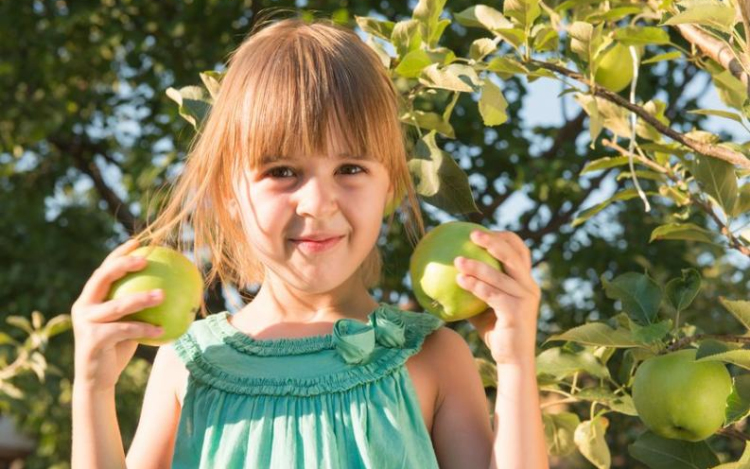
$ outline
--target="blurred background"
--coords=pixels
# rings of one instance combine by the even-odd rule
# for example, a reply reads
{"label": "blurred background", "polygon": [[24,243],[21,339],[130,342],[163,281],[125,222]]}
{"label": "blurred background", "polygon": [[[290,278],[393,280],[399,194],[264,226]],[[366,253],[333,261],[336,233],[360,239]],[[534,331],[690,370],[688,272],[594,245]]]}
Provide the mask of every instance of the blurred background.
{"label": "blurred background", "polygon": [[[353,20],[356,15],[397,21],[411,17],[416,1],[351,1],[85,0],[28,0],[15,2],[0,1],[0,181],[0,468],[70,468],[73,334],[66,316],[84,283],[107,254],[144,223],[146,209],[157,189],[179,174],[194,129],[178,113],[177,105],[164,94],[167,88],[200,84],[199,72],[222,69],[228,54],[243,40],[261,10],[282,7],[335,19],[366,37]],[[745,298],[748,286],[748,257],[706,244],[677,241],[648,242],[648,234],[667,219],[670,212],[655,202],[648,213],[639,199],[611,205],[581,225],[570,226],[577,213],[604,200],[631,183],[610,170],[578,175],[586,161],[610,154],[604,147],[589,148],[588,117],[570,95],[559,96],[561,83],[544,77],[531,83],[521,76],[498,82],[508,102],[508,122],[493,128],[484,127],[472,94],[461,94],[452,121],[458,139],[439,141],[468,174],[480,214],[459,218],[423,204],[428,229],[446,220],[460,218],[519,234],[533,251],[535,277],[544,290],[538,340],[583,323],[612,317],[619,311],[603,291],[599,276],[611,278],[628,271],[644,272],[661,281],[679,275],[681,269],[695,266],[704,278],[704,290],[682,318],[716,333],[737,329],[737,323],[711,298]],[[642,68],[636,92],[646,100],[656,97],[667,103],[666,115],[676,130],[687,131],[696,126],[739,144],[748,140],[747,130],[732,121],[684,112],[696,108],[724,109],[706,73],[686,61],[666,61]],[[117,385],[117,411],[126,450],[134,433],[155,348],[141,346]],[[406,275],[411,248],[397,223],[382,243],[386,268],[383,286],[372,292],[377,298],[417,310]],[[607,439],[613,455],[613,467],[643,467],[627,457],[627,446],[644,428],[634,419],[612,413]],[[208,311],[238,310],[250,294],[216,283],[207,290]],[[451,23],[440,43],[466,57],[472,41],[486,34]],[[467,338],[478,357],[490,357],[466,322],[450,324]],[[584,458],[553,458],[553,468],[593,467]],[[450,0],[442,17],[450,17],[474,4],[468,1]],[[724,437],[712,444],[715,450],[736,456],[740,448]],[[579,410],[576,406],[559,405],[544,411]],[[702,226],[712,222],[697,215],[693,222]],[[493,389],[488,387],[488,410],[492,408]]]}

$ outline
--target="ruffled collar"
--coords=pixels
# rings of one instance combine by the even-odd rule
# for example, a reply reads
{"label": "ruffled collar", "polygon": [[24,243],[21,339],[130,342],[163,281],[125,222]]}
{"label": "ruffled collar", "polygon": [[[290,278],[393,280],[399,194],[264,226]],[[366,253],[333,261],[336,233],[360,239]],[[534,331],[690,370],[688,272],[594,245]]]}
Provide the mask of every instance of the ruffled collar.
{"label": "ruffled collar", "polygon": [[368,363],[377,345],[389,348],[403,348],[406,341],[405,333],[406,327],[401,313],[385,303],[380,302],[377,308],[367,315],[367,322],[349,318],[338,319],[333,323],[332,333],[298,338],[255,339],[235,328],[228,320],[230,313],[225,311],[206,318],[210,327],[224,342],[241,352],[256,355],[272,355],[276,356],[305,354],[333,348],[343,361],[350,364],[361,364]]}

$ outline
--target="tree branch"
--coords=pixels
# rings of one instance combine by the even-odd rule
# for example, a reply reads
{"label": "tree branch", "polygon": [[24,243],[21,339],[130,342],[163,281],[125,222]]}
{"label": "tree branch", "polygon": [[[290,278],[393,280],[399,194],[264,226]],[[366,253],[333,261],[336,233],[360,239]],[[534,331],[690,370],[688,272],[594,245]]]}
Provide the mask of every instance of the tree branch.
{"label": "tree branch", "polygon": [[72,139],[53,136],[48,138],[49,143],[56,147],[60,152],[69,156],[73,159],[75,167],[90,177],[98,193],[106,203],[111,214],[131,235],[142,229],[142,221],[132,214],[127,206],[107,184],[94,160],[94,155],[106,153],[102,147],[79,136],[75,135]]}
{"label": "tree branch", "polygon": [[[686,192],[691,201],[711,217],[717,225],[722,235],[728,239],[730,247],[737,250],[744,255],[750,257],[750,248],[746,247],[731,231],[728,225],[723,222],[716,214],[710,205],[702,200],[690,191]],[[680,176],[673,171],[671,167],[663,167],[644,157],[638,153],[633,153],[633,158],[653,169],[668,176],[674,183],[678,185],[686,183]],[[614,142],[607,139],[603,139],[602,144],[616,150],[624,156],[630,155],[629,151]]]}
{"label": "tree branch", "polygon": [[[703,143],[688,137],[666,126],[641,107],[631,103],[619,95],[599,86],[593,85],[592,94],[612,102],[634,113],[661,133],[701,154],[723,160],[739,167],[750,169],[750,160],[744,155],[730,149],[716,145]],[[558,65],[541,61],[529,59],[526,64],[559,73],[587,84],[588,80],[583,75]]]}
{"label": "tree branch", "polygon": [[750,96],[750,78],[744,69],[748,66],[747,57],[739,56],[744,63],[744,67],[737,59],[731,47],[692,24],[678,24],[674,26],[688,42],[696,46],[699,50],[719,64],[725,69],[742,82],[747,92]]}

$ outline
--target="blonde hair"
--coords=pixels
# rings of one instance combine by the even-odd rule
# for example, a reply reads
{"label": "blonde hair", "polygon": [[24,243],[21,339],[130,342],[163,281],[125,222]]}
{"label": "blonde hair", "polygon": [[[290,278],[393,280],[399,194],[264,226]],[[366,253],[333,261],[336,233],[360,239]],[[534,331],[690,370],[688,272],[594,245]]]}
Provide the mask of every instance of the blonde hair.
{"label": "blonde hair", "polygon": [[[209,286],[218,275],[222,283],[236,285],[240,291],[255,282],[263,282],[264,268],[252,253],[239,219],[230,215],[228,205],[234,196],[233,175],[247,167],[255,168],[264,156],[287,155],[298,148],[304,155],[325,154],[329,129],[337,129],[346,137],[347,150],[357,154],[369,154],[386,167],[397,201],[406,196],[406,207],[401,203],[402,217],[413,247],[424,234],[422,215],[407,165],[409,141],[405,127],[399,120],[399,95],[378,55],[352,31],[325,19],[286,18],[257,23],[245,40],[229,55],[228,66],[217,96],[201,127],[192,140],[184,168],[170,189],[158,216],[136,235],[142,245],[170,245],[180,251],[193,251],[196,263],[201,264],[201,252],[208,251],[210,267],[205,280]],[[376,244],[359,269],[366,288],[375,287],[381,280],[382,257]],[[192,230],[192,245],[188,245],[183,238],[188,224]],[[395,215],[391,212],[388,221],[388,231]],[[207,316],[204,302],[199,315]]]}

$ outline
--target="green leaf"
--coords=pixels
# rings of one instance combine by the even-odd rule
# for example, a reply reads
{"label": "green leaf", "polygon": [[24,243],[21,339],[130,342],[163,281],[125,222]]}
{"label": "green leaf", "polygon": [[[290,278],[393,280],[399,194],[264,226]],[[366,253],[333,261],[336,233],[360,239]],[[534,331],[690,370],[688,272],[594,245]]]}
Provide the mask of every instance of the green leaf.
{"label": "green leaf", "polygon": [[10,398],[20,400],[24,398],[24,393],[18,388],[7,381],[0,381],[0,397],[4,394]]}
{"label": "green leaf", "polygon": [[536,367],[537,375],[541,375],[546,374],[560,379],[578,372],[585,372],[593,376],[601,378],[605,378],[609,376],[608,368],[602,364],[598,360],[589,349],[584,349],[576,353],[564,351],[562,347],[554,347],[541,352],[536,358]]}
{"label": "green leaf", "polygon": [[686,9],[672,16],[661,24],[666,25],[689,24],[698,24],[712,27],[730,35],[735,21],[735,10],[731,3],[723,2],[716,0],[684,0],[677,4]]}
{"label": "green leaf", "polygon": [[502,124],[507,121],[508,117],[506,113],[506,109],[508,105],[500,89],[491,80],[487,79],[483,82],[482,90],[478,105],[481,116],[482,116],[484,125],[489,126],[496,126]]}
{"label": "green leaf", "polygon": [[[618,156],[616,157],[603,157],[586,163],[584,167],[580,172],[581,175],[592,172],[619,166],[627,165],[629,162],[629,156]],[[634,159],[634,163],[638,163],[638,160]]]}
{"label": "green leaf", "polygon": [[576,414],[569,412],[563,412],[552,414],[544,412],[542,415],[546,444],[549,454],[553,456],[565,456],[575,451],[574,433],[580,422],[579,418]]}
{"label": "green leaf", "polygon": [[6,317],[6,321],[7,323],[23,330],[30,334],[33,334],[33,329],[29,320],[25,317],[16,315]]}
{"label": "green leaf", "polygon": [[395,23],[391,21],[377,19],[372,17],[355,16],[355,20],[358,26],[365,32],[373,36],[375,36],[390,42],[392,36]]}
{"label": "green leaf", "polygon": [[643,11],[643,8],[639,6],[622,6],[620,7],[614,7],[605,11],[596,10],[587,15],[583,19],[587,22],[594,23],[608,21],[616,21],[630,15],[639,13]]}
{"label": "green leaf", "polygon": [[737,197],[738,188],[736,175],[732,164],[716,158],[695,154],[695,160],[693,161],[691,170],[697,180],[701,185],[705,191],[723,210],[725,214],[732,214]]}
{"label": "green leaf", "polygon": [[390,41],[393,45],[398,53],[398,57],[404,57],[410,52],[419,49],[422,44],[423,40],[420,27],[421,24],[419,20],[410,19],[397,22],[394,26]]}
{"label": "green leaf", "polygon": [[750,374],[741,374],[733,377],[733,382],[732,391],[727,400],[727,407],[725,413],[725,419],[724,426],[730,425],[743,419],[750,414]]}
{"label": "green leaf", "polygon": [[[637,179],[646,179],[658,181],[665,181],[667,177],[660,173],[648,170],[636,170],[635,172]],[[617,181],[624,179],[631,179],[633,174],[629,171],[623,171],[617,175],[616,180]]]}
{"label": "green leaf", "polygon": [[577,427],[574,434],[574,440],[579,450],[593,465],[599,469],[609,469],[611,464],[611,455],[605,437],[606,430],[608,426],[608,419],[600,415],[592,420],[581,422]]}
{"label": "green leaf", "polygon": [[206,71],[199,74],[199,75],[203,83],[210,95],[211,99],[211,104],[213,101],[218,96],[220,88],[220,84],[226,72]]}
{"label": "green leaf", "polygon": [[557,51],[559,46],[559,35],[556,30],[542,23],[533,26],[531,33],[533,38],[532,45],[532,50],[536,52]]}
{"label": "green leaf", "polygon": [[713,233],[692,223],[667,223],[656,228],[652,231],[649,242],[656,240],[685,240],[703,242],[711,244],[715,244],[713,240]]}
{"label": "green leaf", "polygon": [[732,212],[732,216],[736,218],[749,211],[750,211],[750,184],[744,184],[740,187],[737,199],[735,203],[734,209]]}
{"label": "green leaf", "polygon": [[419,76],[424,68],[432,64],[434,62],[424,49],[417,49],[406,54],[395,69],[395,72],[404,77],[411,78],[415,78]]}
{"label": "green leaf", "polygon": [[521,28],[529,30],[534,22],[541,14],[541,9],[539,5],[539,0],[505,0],[503,4],[503,13],[508,17],[514,18]]}
{"label": "green leaf", "polygon": [[689,195],[674,186],[662,185],[659,188],[659,194],[674,201],[677,206],[681,207],[690,204],[690,199]]}
{"label": "green leaf", "polygon": [[513,58],[504,56],[502,57],[494,57],[486,64],[486,70],[496,72],[502,79],[508,79],[516,74],[528,74],[529,70],[522,64]]}
{"label": "green leaf", "polygon": [[742,111],[747,118],[749,114],[745,111],[744,104],[747,99],[747,93],[744,86],[741,81],[734,76],[730,72],[714,61],[706,61],[703,66],[710,73],[718,95],[721,101],[726,105],[735,109]]}
{"label": "green leaf", "polygon": [[420,83],[431,88],[445,89],[453,91],[470,92],[474,92],[481,85],[481,81],[472,67],[461,64],[453,63],[440,68],[439,64],[433,64],[424,68],[419,79]]}
{"label": "green leaf", "polygon": [[615,40],[627,46],[634,45],[666,45],[670,44],[669,34],[665,29],[651,26],[628,26],[614,29],[613,36]]}
{"label": "green leaf", "polygon": [[698,442],[691,442],[680,440],[663,438],[649,431],[640,434],[634,443],[628,446],[628,452],[632,457],[653,469],[706,469],[718,464],[719,460],[706,441]]}
{"label": "green leaf", "polygon": [[178,110],[180,115],[196,129],[200,128],[203,121],[211,108],[210,97],[204,88],[197,86],[186,86],[178,90],[172,87],[167,88],[166,92],[167,96],[177,103],[179,106]]}
{"label": "green leaf", "polygon": [[593,55],[593,52],[598,44],[594,43],[596,39],[596,32],[594,28],[590,23],[582,21],[576,21],[567,29],[571,39],[571,50],[575,53],[585,62],[590,62]]}
{"label": "green leaf", "polygon": [[701,277],[699,272],[694,268],[681,269],[681,277],[672,279],[666,284],[665,289],[666,297],[670,305],[677,311],[681,311],[687,308],[693,301],[699,292],[701,285]]}
{"label": "green leaf", "polygon": [[470,47],[469,56],[472,60],[479,61],[483,59],[486,56],[494,52],[497,48],[494,41],[488,38],[480,38],[474,41],[473,41]]}
{"label": "green leaf", "polygon": [[445,29],[444,25],[439,25],[439,18],[443,10],[446,0],[419,0],[413,11],[412,17],[420,21],[423,26],[423,30],[422,37],[436,41],[435,34],[438,28]]}
{"label": "green leaf", "polygon": [[9,335],[3,332],[0,332],[0,345],[9,344],[18,344],[18,342]]}
{"label": "green leaf", "polygon": [[642,345],[633,339],[629,330],[620,328],[614,329],[601,322],[591,322],[570,329],[560,334],[556,334],[548,338],[545,342],[565,340],[587,345],[594,345],[621,348],[636,347]]}
{"label": "green leaf", "polygon": [[681,51],[666,52],[668,53],[659,54],[648,59],[641,61],[641,65],[643,65],[660,62],[661,61],[672,60],[679,59],[683,57]]}
{"label": "green leaf", "polygon": [[435,142],[435,131],[432,131],[417,141],[415,157],[408,162],[409,168],[415,182],[416,190],[426,202],[449,213],[454,214],[466,213],[479,211],[474,201],[467,175],[458,165],[449,154],[440,149]]}
{"label": "green leaf", "polygon": [[718,361],[732,364],[745,369],[750,369],[750,350],[738,348],[742,346],[731,342],[720,341],[712,339],[705,339],[700,341],[699,347],[696,353],[696,362]]}
{"label": "green leaf", "polygon": [[732,112],[723,110],[707,109],[698,109],[694,110],[686,111],[691,114],[710,115],[730,119],[741,124],[743,123],[742,118],[739,114]]}
{"label": "green leaf", "polygon": [[671,319],[666,319],[666,320],[645,326],[641,326],[635,323],[631,324],[631,331],[633,339],[643,344],[652,344],[662,340],[665,337],[672,327],[673,323]]}
{"label": "green leaf", "polygon": [[48,321],[44,326],[44,333],[49,337],[53,337],[64,332],[73,329],[73,322],[69,314],[59,314],[53,318]]}
{"label": "green leaf", "polygon": [[654,323],[662,301],[662,291],[658,284],[647,275],[636,272],[626,272],[609,281],[602,275],[600,278],[608,298],[621,301],[623,311],[638,324],[644,326]]}
{"label": "green leaf", "polygon": [[421,128],[429,130],[435,130],[446,137],[455,138],[455,133],[453,128],[449,123],[445,121],[442,115],[431,112],[426,112],[419,110],[415,110],[403,114],[400,118],[402,122],[408,123],[414,125],[414,121]]}
{"label": "green leaf", "polygon": [[513,23],[509,20],[499,11],[486,5],[479,4],[468,8],[455,15],[454,18],[460,25],[467,27],[472,27],[483,28],[492,31],[500,29],[506,29],[513,28]]}
{"label": "green leaf", "polygon": [[719,301],[734,317],[738,319],[747,330],[750,330],[750,301],[742,300],[730,300],[723,296],[718,296]]}
{"label": "green leaf", "polygon": [[633,403],[631,395],[625,394],[616,394],[608,388],[602,387],[597,387],[593,388],[583,388],[573,396],[578,399],[586,401],[602,403],[614,411],[627,415],[634,416],[638,415]]}

